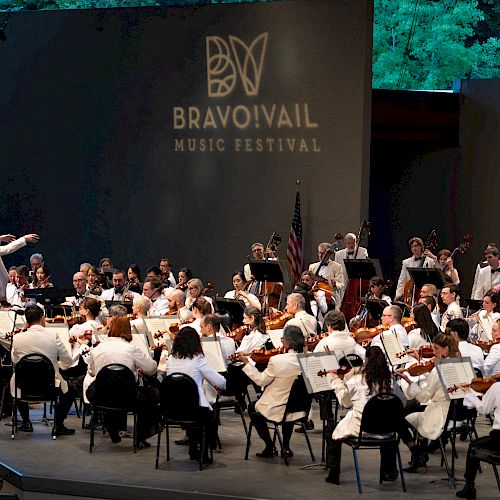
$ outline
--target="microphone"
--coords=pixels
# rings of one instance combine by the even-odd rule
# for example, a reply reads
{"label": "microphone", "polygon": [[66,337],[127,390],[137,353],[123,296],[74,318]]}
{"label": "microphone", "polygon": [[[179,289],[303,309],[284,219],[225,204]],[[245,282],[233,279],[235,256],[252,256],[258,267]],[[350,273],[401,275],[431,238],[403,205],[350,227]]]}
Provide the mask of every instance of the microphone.
{"label": "microphone", "polygon": [[17,307],[17,309],[9,309],[9,312],[13,312],[21,316],[25,315],[25,309],[21,308],[18,306],[14,306],[12,307]]}

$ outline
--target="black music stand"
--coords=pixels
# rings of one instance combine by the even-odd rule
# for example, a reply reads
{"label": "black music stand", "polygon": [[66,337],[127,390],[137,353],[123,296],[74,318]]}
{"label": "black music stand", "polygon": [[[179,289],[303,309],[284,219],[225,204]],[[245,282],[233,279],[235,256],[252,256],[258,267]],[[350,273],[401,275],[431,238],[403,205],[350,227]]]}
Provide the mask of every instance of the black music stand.
{"label": "black music stand", "polygon": [[75,295],[74,289],[63,289],[56,287],[50,287],[46,288],[42,288],[28,289],[24,291],[25,297],[35,300],[51,311],[51,315],[54,316],[54,309],[62,309],[59,307],[65,301],[67,297]]}
{"label": "black music stand", "polygon": [[416,288],[420,289],[427,284],[431,284],[435,286],[440,291],[446,283],[443,272],[439,269],[432,267],[427,268],[423,267],[417,267],[415,268],[407,268],[408,271],[414,283],[413,293],[412,300],[413,305],[415,297],[415,292]]}
{"label": "black music stand", "polygon": [[359,280],[359,296],[360,302],[362,297],[368,292],[368,289],[364,290],[362,286],[363,281],[368,281],[375,276],[382,276],[382,275],[379,259],[344,259],[344,263],[349,281],[350,280]]}
{"label": "black music stand", "polygon": [[377,321],[381,321],[382,314],[385,307],[389,305],[385,300],[372,299],[368,299],[363,297],[360,302],[366,304],[366,307],[372,317]]}
{"label": "black music stand", "polygon": [[243,312],[245,307],[245,303],[239,299],[233,299],[220,297],[216,297],[215,300],[216,308],[217,312],[223,314],[227,313],[230,316],[232,324],[240,326],[239,325],[243,324]]}
{"label": "black music stand", "polygon": [[255,277],[256,281],[264,283],[264,289],[265,291],[263,305],[264,303],[264,313],[267,313],[268,296],[267,291],[267,282],[282,283],[284,278],[281,266],[278,260],[250,260],[249,262],[251,274]]}
{"label": "black music stand", "polygon": [[127,313],[131,315],[133,308],[133,302],[129,300],[123,301],[123,302],[119,300],[106,300],[105,303],[108,310],[108,312],[110,308],[115,305],[121,305],[126,307],[127,309]]}

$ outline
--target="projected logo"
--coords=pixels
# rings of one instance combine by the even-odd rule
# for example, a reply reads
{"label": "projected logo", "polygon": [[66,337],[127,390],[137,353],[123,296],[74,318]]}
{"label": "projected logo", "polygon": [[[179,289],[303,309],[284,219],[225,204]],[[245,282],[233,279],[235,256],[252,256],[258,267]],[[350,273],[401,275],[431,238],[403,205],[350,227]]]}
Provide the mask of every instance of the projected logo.
{"label": "projected logo", "polygon": [[229,42],[218,36],[206,36],[207,73],[208,93],[209,97],[225,97],[233,91],[239,79],[247,96],[254,96],[258,95],[268,38],[267,32],[258,36],[248,45],[241,39],[232,35],[228,36]]}

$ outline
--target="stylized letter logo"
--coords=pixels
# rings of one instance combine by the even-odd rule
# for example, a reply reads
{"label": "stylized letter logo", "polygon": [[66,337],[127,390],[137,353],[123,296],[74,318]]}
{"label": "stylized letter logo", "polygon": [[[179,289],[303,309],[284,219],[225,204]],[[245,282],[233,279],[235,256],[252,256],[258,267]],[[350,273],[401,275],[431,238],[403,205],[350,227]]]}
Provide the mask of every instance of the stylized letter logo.
{"label": "stylized letter logo", "polygon": [[239,75],[246,96],[254,96],[258,94],[264,59],[267,46],[268,34],[267,32],[257,36],[249,46],[236,36],[229,36],[230,46],[223,38],[216,36],[206,36],[207,70],[208,92],[209,97],[223,97],[228,95],[233,91]]}

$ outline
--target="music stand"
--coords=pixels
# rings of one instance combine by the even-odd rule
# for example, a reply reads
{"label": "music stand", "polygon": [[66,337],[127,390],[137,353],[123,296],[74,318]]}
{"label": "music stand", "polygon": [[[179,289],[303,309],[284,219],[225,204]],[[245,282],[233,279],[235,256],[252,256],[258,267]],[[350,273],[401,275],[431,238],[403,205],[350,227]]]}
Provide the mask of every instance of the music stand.
{"label": "music stand", "polygon": [[55,307],[61,305],[66,299],[66,297],[74,295],[74,289],[63,289],[56,287],[49,287],[47,288],[37,288],[24,290],[24,294],[26,298],[34,299],[37,302],[41,304],[45,307],[51,310],[51,314],[53,315],[53,311]]}
{"label": "music stand", "polygon": [[106,300],[105,303],[108,310],[109,311],[112,306],[118,305],[125,306],[127,309],[127,313],[131,315],[133,308],[133,302],[129,300],[123,301],[123,302],[119,300]]}
{"label": "music stand", "polygon": [[283,274],[281,266],[278,260],[250,260],[249,262],[251,273],[255,278],[257,282],[264,282],[264,298],[263,305],[264,313],[267,313],[268,296],[267,287],[267,282],[279,283],[283,283]]}
{"label": "music stand", "polygon": [[385,307],[389,305],[385,300],[372,299],[362,298],[360,302],[366,304],[366,307],[372,317],[377,321],[381,321],[382,314]]}
{"label": "music stand", "polygon": [[482,307],[482,300],[470,299],[464,299],[466,309],[469,310],[474,311],[478,311],[483,308]]}
{"label": "music stand", "polygon": [[344,263],[349,281],[350,280],[359,280],[359,298],[361,302],[362,296],[366,295],[368,289],[364,290],[362,286],[363,281],[367,282],[373,277],[382,275],[379,259],[344,259]]}
{"label": "music stand", "polygon": [[431,284],[435,286],[440,291],[445,285],[444,273],[440,270],[432,267],[428,268],[420,267],[415,268],[407,268],[408,271],[414,283],[412,301],[412,305],[415,299],[415,292],[417,288],[420,289],[427,284]]}
{"label": "music stand", "polygon": [[217,312],[229,314],[232,324],[239,325],[243,324],[243,312],[245,307],[245,303],[241,300],[237,299],[233,299],[220,297],[216,297],[215,300],[216,308]]}

